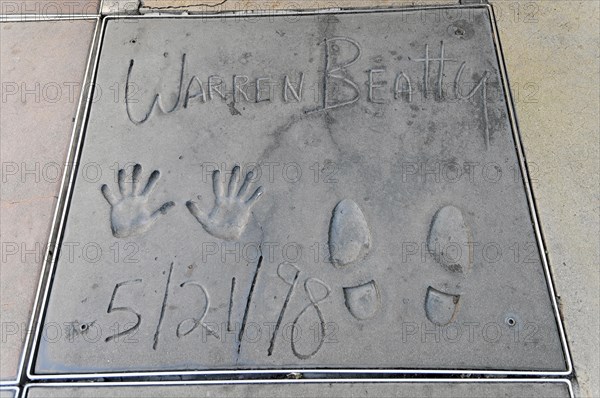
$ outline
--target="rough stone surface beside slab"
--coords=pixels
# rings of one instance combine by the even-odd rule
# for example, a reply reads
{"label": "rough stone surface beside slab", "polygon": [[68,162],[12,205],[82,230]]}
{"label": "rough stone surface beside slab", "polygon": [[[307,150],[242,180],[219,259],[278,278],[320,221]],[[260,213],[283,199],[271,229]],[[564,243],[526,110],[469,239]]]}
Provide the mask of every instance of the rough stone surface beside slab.
{"label": "rough stone surface beside slab", "polygon": [[71,136],[90,46],[95,25],[93,21],[81,21],[0,23],[0,73],[2,82],[2,110],[0,114],[0,132],[2,171],[1,198],[0,204],[2,256],[0,266],[0,293],[2,328],[2,340],[0,344],[0,380],[15,380],[36,291],[67,152]]}
{"label": "rough stone surface beside slab", "polygon": [[101,11],[102,15],[120,15],[135,14],[139,14],[140,0],[105,0],[102,4],[102,9]]}
{"label": "rough stone surface beside slab", "polygon": [[78,14],[93,15],[98,14],[99,10],[100,0],[47,1],[27,0],[0,0],[0,14],[13,16],[18,15],[34,15],[42,19],[47,16],[56,14],[65,16]]}
{"label": "rough stone surface beside slab", "polygon": [[[598,114],[600,107],[600,61],[597,50],[600,46],[599,2],[585,1],[519,1],[512,3],[494,1],[504,51],[535,195],[551,265],[572,354],[581,396],[592,397],[600,396],[600,343],[599,329],[600,286],[600,248],[598,244],[600,183],[598,168],[600,161],[600,125]],[[517,17],[513,12],[521,9]]]}
{"label": "rough stone surface beside slab", "polygon": [[366,2],[363,0],[329,0],[307,1],[271,0],[261,0],[257,1],[245,0],[141,0],[141,12],[190,12],[188,13],[209,12],[245,11],[260,12],[264,12],[286,10],[290,11],[299,10],[332,9],[340,8],[371,7],[398,7],[418,5],[447,4],[457,4],[458,0],[422,0],[418,1],[404,0],[379,0],[371,2]]}
{"label": "rough stone surface beside slab", "polygon": [[439,382],[396,382],[374,383],[328,383],[262,384],[212,385],[105,387],[30,387],[25,398],[113,398],[141,398],[178,397],[184,398],[211,397],[233,398],[238,397],[365,397],[385,397],[404,398],[423,397],[433,398],[460,397],[469,398],[492,397],[551,398],[566,398],[570,396],[568,387],[565,383],[487,382],[468,383],[464,382],[447,383]]}
{"label": "rough stone surface beside slab", "polygon": [[[518,166],[486,9],[481,7],[450,21],[424,17],[421,12],[272,18],[258,21],[213,19],[108,21],[98,73],[99,86],[127,87],[130,91],[100,98],[92,107],[36,365],[37,373],[282,368],[338,368],[564,370],[565,363]],[[339,225],[361,225],[361,233],[347,235],[362,242],[361,251],[331,233],[333,209],[346,199],[355,203]],[[434,218],[443,228],[435,229],[439,244],[432,249],[426,244]],[[344,242],[346,265],[335,264],[337,242]],[[446,259],[464,256],[469,259],[454,264]],[[439,213],[446,205],[461,210]]]}

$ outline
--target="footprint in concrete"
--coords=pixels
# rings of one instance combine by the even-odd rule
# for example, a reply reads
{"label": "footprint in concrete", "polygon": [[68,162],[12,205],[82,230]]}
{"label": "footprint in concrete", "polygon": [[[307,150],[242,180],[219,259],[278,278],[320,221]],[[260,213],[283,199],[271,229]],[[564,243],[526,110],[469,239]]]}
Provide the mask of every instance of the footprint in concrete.
{"label": "footprint in concrete", "polygon": [[[438,210],[431,223],[427,244],[428,250],[437,262],[446,270],[455,275],[465,275],[470,271],[472,263],[472,256],[469,247],[471,240],[471,232],[460,209],[453,206],[445,206]],[[455,319],[459,309],[461,300],[461,295],[442,291],[429,286],[425,298],[425,312],[428,319],[433,323],[440,326],[447,325]]]}
{"label": "footprint in concrete", "polygon": [[199,208],[196,203],[190,200],[186,204],[187,208],[207,232],[218,238],[226,240],[238,240],[246,227],[250,218],[251,210],[263,193],[262,187],[258,187],[251,195],[247,195],[248,188],[251,184],[254,174],[252,171],[248,172],[245,177],[240,188],[238,190],[238,183],[240,171],[240,166],[234,166],[228,185],[227,193],[224,192],[224,187],[220,179],[220,171],[216,169],[213,173],[213,188],[215,196],[215,201],[212,210],[207,214]]}
{"label": "footprint in concrete", "polygon": [[336,266],[346,266],[360,259],[364,258],[369,251],[371,246],[371,237],[365,216],[359,206],[353,201],[349,199],[344,199],[337,204],[334,210],[330,225],[329,234],[329,243],[330,261]]}
{"label": "footprint in concrete", "polygon": [[140,179],[142,168],[141,164],[136,164],[133,168],[131,183],[126,180],[126,173],[124,169],[120,169],[118,173],[118,183],[120,195],[115,195],[105,183],[100,190],[111,207],[110,219],[112,232],[115,237],[120,238],[125,238],[145,232],[163,215],[176,204],[171,201],[165,203],[156,210],[150,210],[148,204],[148,200],[160,177],[160,173],[157,169],[152,172],[144,189],[140,191]]}
{"label": "footprint in concrete", "polygon": [[460,295],[453,295],[439,291],[430,286],[427,290],[425,305],[425,309],[427,317],[431,322],[439,326],[443,326],[452,322],[455,318],[458,312],[460,301]]}
{"label": "footprint in concrete", "polygon": [[380,307],[381,301],[379,290],[375,281],[371,279],[371,281],[355,286],[343,288],[345,303],[346,306],[351,315],[358,320],[364,320],[373,318],[377,313]]}
{"label": "footprint in concrete", "polygon": [[466,256],[464,251],[468,246],[471,241],[471,234],[470,229],[466,224],[461,210],[453,206],[444,206],[434,216],[430,228],[427,244],[429,252],[433,255],[437,262],[450,272],[462,273],[465,274],[469,272],[472,262],[471,252],[467,250]]}
{"label": "footprint in concrete", "polygon": [[[369,253],[371,246],[371,234],[364,214],[358,205],[350,199],[344,199],[337,204],[333,211],[329,232],[329,242],[330,262],[337,267],[346,267],[363,259]],[[374,317],[380,309],[381,301],[379,289],[375,280],[371,280],[357,285],[342,288],[346,307],[350,314],[357,320],[366,320]]]}

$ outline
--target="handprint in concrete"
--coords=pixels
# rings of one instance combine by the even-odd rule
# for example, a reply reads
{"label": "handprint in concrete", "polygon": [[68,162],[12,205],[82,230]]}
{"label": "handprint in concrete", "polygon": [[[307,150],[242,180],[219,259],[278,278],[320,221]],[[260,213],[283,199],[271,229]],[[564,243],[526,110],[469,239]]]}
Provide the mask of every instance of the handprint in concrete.
{"label": "handprint in concrete", "polygon": [[149,209],[148,201],[160,177],[160,173],[157,169],[152,172],[144,189],[140,191],[140,180],[142,169],[141,164],[136,164],[133,168],[131,182],[127,181],[125,169],[119,169],[118,176],[119,195],[115,195],[109,187],[105,184],[101,186],[101,191],[105,198],[111,206],[110,219],[112,232],[115,237],[120,238],[124,238],[140,234],[146,231],[163,215],[176,204],[171,201],[165,203],[157,209],[153,210]]}
{"label": "handprint in concrete", "polygon": [[190,200],[185,204],[190,212],[208,233],[218,238],[226,240],[238,240],[248,224],[252,208],[260,198],[263,193],[262,187],[258,187],[251,195],[246,195],[254,177],[254,173],[251,171],[247,173],[240,188],[238,190],[238,183],[240,172],[240,167],[236,165],[233,169],[228,185],[227,193],[224,192],[224,184],[221,182],[219,169],[213,172],[213,188],[215,196],[214,204],[212,210],[207,213],[200,209],[196,203]]}

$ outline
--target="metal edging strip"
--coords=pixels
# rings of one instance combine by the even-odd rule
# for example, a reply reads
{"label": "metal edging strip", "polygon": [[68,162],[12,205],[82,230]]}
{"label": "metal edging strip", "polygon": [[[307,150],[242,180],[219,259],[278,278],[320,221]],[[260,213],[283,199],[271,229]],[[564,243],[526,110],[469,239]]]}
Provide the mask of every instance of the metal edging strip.
{"label": "metal edging strip", "polygon": [[26,398],[30,388],[42,387],[45,388],[77,388],[94,387],[98,388],[109,387],[150,387],[173,386],[197,386],[240,385],[291,384],[348,384],[355,383],[388,384],[392,383],[405,384],[428,383],[443,384],[441,383],[456,384],[483,384],[487,383],[491,384],[495,383],[500,384],[504,383],[561,384],[565,384],[571,398],[575,398],[572,385],[569,380],[559,379],[446,379],[416,378],[412,379],[321,379],[299,380],[249,380],[203,381],[174,381],[152,382],[110,382],[96,383],[92,382],[50,383],[29,384],[23,388],[23,398]]}
{"label": "metal edging strip", "polygon": [[[528,204],[541,257],[547,284],[558,328],[567,369],[563,371],[521,371],[499,370],[457,369],[452,370],[428,369],[393,369],[357,368],[353,369],[317,368],[308,369],[296,368],[290,369],[230,370],[178,371],[156,371],[46,374],[42,375],[34,374],[34,364],[40,336],[40,328],[42,324],[51,286],[51,281],[56,263],[56,256],[52,257],[49,267],[50,276],[43,292],[42,311],[39,311],[34,342],[27,369],[27,375],[30,380],[79,380],[105,378],[147,378],[217,376],[248,376],[253,375],[270,376],[294,373],[339,377],[344,375],[365,374],[382,377],[389,375],[430,375],[467,376],[476,375],[497,376],[550,377],[569,376],[572,372],[572,363],[556,300],[536,210],[526,166],[517,123],[503,58],[500,49],[498,33],[492,6],[486,4],[452,5],[374,9],[321,10],[298,12],[274,12],[267,14],[249,14],[245,12],[237,12],[213,14],[178,15],[174,14],[156,15],[116,15],[102,18],[102,26],[95,58],[91,82],[95,81],[102,44],[107,22],[114,19],[192,19],[242,17],[248,15],[254,18],[261,17],[320,15],[324,14],[365,14],[403,12],[446,9],[487,9],[500,73],[503,83],[512,131],[520,167],[523,177]],[[70,201],[86,124],[90,105],[88,100],[85,108],[84,121],[78,134],[74,166],[70,176],[66,202]],[[63,207],[57,237],[62,235],[69,207],[68,203]],[[55,243],[55,254],[59,248],[60,238]]]}
{"label": "metal edging strip", "polygon": [[91,19],[95,19],[99,18],[99,14],[47,14],[46,16],[42,16],[34,14],[0,14],[0,22],[10,22],[14,23],[19,22],[47,22],[70,21]]}

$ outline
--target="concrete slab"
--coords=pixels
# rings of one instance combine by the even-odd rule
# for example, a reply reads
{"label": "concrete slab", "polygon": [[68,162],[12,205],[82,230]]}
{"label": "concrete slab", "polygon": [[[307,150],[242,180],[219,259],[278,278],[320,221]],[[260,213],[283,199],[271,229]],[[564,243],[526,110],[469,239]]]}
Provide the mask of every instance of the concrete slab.
{"label": "concrete slab", "polygon": [[88,385],[84,387],[70,386],[32,386],[27,389],[25,398],[64,398],[75,397],[79,398],[124,397],[130,398],[169,397],[220,397],[224,398],[243,397],[368,397],[426,397],[430,398],[437,397],[517,397],[530,398],[570,398],[569,386],[565,383],[543,382],[538,383],[511,381],[503,382],[433,382],[405,381],[403,382],[372,382],[306,383],[302,382],[292,383],[239,384],[221,385],[166,385],[106,386]]}
{"label": "concrete slab", "polygon": [[100,0],[47,1],[29,0],[0,0],[0,20],[2,20],[4,15],[12,17],[30,15],[42,19],[54,15],[60,15],[64,16],[75,15],[97,15],[99,12]]}
{"label": "concrete slab", "polygon": [[95,22],[80,20],[60,22],[4,22],[0,24],[0,69],[2,89],[2,109],[0,113],[0,132],[2,172],[0,219],[1,242],[0,289],[2,336],[0,343],[0,380],[16,379],[46,246],[70,140]]}
{"label": "concrete slab", "polygon": [[[177,370],[363,368],[530,371],[565,371],[566,365],[531,221],[508,117],[486,8],[476,8],[451,21],[426,17],[419,11],[357,16],[279,17],[257,21],[211,19],[109,21],[97,76],[101,87],[115,83],[131,91],[96,101],[92,107],[78,175],[40,341],[35,371],[40,374]],[[90,179],[92,165],[102,178]]]}

